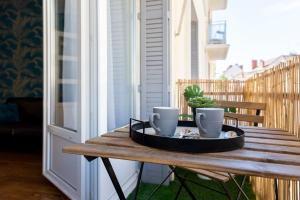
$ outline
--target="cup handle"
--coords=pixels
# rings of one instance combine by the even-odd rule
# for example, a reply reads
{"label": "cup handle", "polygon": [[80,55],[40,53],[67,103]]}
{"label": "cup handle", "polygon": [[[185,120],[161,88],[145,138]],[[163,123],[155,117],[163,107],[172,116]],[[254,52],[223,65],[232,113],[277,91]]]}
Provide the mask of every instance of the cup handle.
{"label": "cup handle", "polygon": [[201,123],[201,117],[206,118],[206,115],[203,113],[196,113],[196,122],[197,126],[201,132],[206,133],[204,134],[208,134],[207,129],[203,128],[203,127]]}
{"label": "cup handle", "polygon": [[154,118],[157,117],[155,118],[160,119],[160,114],[158,113],[154,113],[152,114],[151,114],[149,118],[149,122],[151,126],[152,127],[156,130],[154,131],[160,132],[160,130],[154,123]]}

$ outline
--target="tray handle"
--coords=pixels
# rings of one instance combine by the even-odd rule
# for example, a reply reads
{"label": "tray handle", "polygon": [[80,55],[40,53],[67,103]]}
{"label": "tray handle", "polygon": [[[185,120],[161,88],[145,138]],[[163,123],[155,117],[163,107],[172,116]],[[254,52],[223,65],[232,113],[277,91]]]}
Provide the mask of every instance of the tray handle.
{"label": "tray handle", "polygon": [[145,121],[138,120],[133,118],[130,118],[130,128],[129,135],[131,138],[132,126],[134,122],[137,122],[142,123],[143,127],[143,136],[145,133]]}

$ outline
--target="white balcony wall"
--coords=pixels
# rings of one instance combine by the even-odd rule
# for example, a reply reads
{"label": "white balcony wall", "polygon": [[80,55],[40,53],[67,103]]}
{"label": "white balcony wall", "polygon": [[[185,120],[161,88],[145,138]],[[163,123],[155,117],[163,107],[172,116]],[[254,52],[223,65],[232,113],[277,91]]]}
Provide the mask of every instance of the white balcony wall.
{"label": "white balcony wall", "polygon": [[173,84],[178,79],[187,79],[191,78],[191,34],[192,28],[191,26],[192,20],[195,21],[194,17],[192,17],[192,8],[193,4],[196,14],[196,18],[198,25],[198,41],[194,41],[198,44],[198,52],[199,78],[209,78],[208,61],[208,57],[205,49],[207,44],[208,20],[209,15],[204,8],[204,1],[200,0],[172,0],[171,7],[171,31],[170,35],[171,47],[171,60],[172,78]]}
{"label": "white balcony wall", "polygon": [[192,0],[195,11],[196,17],[197,15],[198,29],[198,56],[199,68],[198,73],[199,71],[198,78],[201,79],[208,79],[209,77],[209,61],[208,56],[206,50],[207,41],[208,33],[209,13],[205,7],[205,0]]}
{"label": "white balcony wall", "polygon": [[191,16],[191,0],[172,0],[170,9],[171,15],[170,21],[171,25],[170,38],[170,85],[170,92],[171,106],[176,105],[177,98],[176,89],[176,81],[179,79],[190,79],[191,77]]}
{"label": "white balcony wall", "polygon": [[171,6],[171,26],[172,28],[170,36],[171,42],[171,67],[172,71],[173,81],[176,81],[176,79],[190,78],[191,70],[190,66],[191,62],[191,22],[191,0],[173,0]]}
{"label": "white balcony wall", "polygon": [[[208,56],[206,50],[209,15],[208,11],[205,7],[205,0],[172,0],[170,8],[171,12],[171,16],[170,20],[171,25],[170,38],[170,56],[171,84],[171,105],[176,105],[176,81],[179,79],[191,79],[192,68],[192,64],[195,65],[195,60],[197,60],[198,64],[198,70],[193,69],[194,72],[198,72],[198,74],[192,78],[205,79],[209,79],[209,63]],[[198,37],[194,37],[196,41],[195,41],[191,41],[192,37],[192,24],[196,25],[194,24],[197,23],[198,31]],[[192,45],[193,42],[197,44],[197,54],[198,58],[191,60],[196,55],[192,55]]]}

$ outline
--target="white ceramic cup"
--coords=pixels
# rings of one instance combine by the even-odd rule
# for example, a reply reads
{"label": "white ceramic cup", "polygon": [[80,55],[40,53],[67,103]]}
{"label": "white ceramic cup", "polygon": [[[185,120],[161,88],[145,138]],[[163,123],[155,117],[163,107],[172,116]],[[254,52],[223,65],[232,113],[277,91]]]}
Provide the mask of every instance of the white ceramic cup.
{"label": "white ceramic cup", "polygon": [[224,118],[224,109],[222,108],[197,108],[196,111],[196,123],[199,130],[199,132],[202,137],[211,138],[215,138],[219,137],[221,132]]}
{"label": "white ceramic cup", "polygon": [[157,134],[163,136],[173,136],[176,130],[176,129],[178,122],[179,113],[179,109],[170,107],[154,107],[153,110],[153,114],[150,115],[149,120],[151,127],[153,127]]}

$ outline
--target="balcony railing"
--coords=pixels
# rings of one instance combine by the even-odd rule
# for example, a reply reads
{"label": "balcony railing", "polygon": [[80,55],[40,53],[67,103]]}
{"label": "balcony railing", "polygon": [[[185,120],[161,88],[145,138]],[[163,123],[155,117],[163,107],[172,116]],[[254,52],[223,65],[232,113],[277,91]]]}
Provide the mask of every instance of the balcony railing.
{"label": "balcony railing", "polygon": [[208,44],[226,44],[226,21],[217,21],[219,22],[214,22],[210,24],[209,23],[208,34]]}

